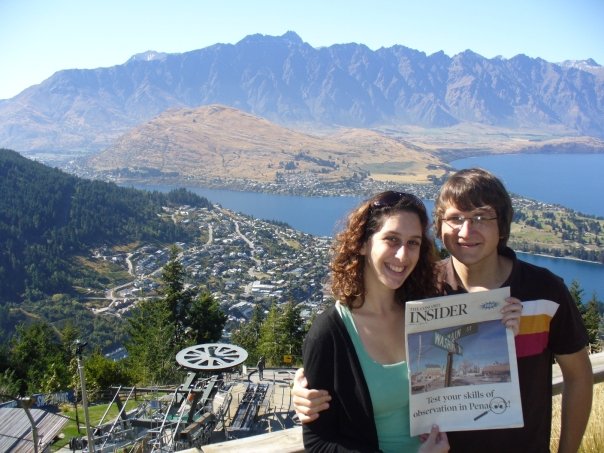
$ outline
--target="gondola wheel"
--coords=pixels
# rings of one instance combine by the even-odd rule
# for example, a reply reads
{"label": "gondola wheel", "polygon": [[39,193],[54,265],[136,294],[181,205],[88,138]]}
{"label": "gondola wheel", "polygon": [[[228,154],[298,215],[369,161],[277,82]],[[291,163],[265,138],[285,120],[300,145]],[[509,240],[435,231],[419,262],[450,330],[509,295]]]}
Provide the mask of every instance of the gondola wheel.
{"label": "gondola wheel", "polygon": [[178,352],[176,356],[176,361],[182,366],[189,369],[205,371],[213,371],[226,370],[237,366],[241,364],[247,359],[248,355],[246,350],[235,345],[219,343],[208,343],[192,346],[184,349]]}

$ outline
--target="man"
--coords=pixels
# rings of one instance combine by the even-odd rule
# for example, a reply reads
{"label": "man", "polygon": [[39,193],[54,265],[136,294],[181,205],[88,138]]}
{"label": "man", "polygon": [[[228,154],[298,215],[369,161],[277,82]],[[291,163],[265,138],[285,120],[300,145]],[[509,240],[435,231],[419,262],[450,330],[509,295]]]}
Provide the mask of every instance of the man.
{"label": "man", "polygon": [[[437,235],[452,256],[439,264],[443,294],[451,294],[486,290],[510,286],[511,296],[520,299],[524,305],[519,334],[516,338],[519,377],[524,420],[524,428],[457,432],[448,433],[452,452],[549,452],[552,402],[552,360],[557,360],[564,378],[564,389],[562,395],[562,425],[558,452],[562,453],[578,451],[591,409],[593,379],[591,367],[586,348],[588,338],[579,313],[563,281],[549,271],[517,259],[515,254],[507,245],[510,233],[513,211],[510,198],[502,183],[491,173],[479,168],[458,171],[444,184],[435,203],[434,216]],[[298,372],[294,387],[294,402],[302,423],[313,422],[329,405],[330,396],[318,390],[306,390],[302,374]]]}
{"label": "man", "polygon": [[257,363],[258,374],[259,376],[259,380],[263,380],[263,371],[265,367],[265,357],[261,355]]}

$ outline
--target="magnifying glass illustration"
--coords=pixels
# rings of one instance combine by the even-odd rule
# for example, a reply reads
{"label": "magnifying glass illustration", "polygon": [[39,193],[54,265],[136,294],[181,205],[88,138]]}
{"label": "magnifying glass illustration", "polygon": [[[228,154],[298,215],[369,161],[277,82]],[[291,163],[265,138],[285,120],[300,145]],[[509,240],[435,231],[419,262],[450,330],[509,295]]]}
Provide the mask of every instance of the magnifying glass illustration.
{"label": "magnifying glass illustration", "polygon": [[496,397],[490,400],[489,406],[489,410],[485,411],[474,418],[474,421],[476,421],[490,412],[492,412],[496,414],[500,414],[504,412],[507,408],[507,403],[502,397]]}

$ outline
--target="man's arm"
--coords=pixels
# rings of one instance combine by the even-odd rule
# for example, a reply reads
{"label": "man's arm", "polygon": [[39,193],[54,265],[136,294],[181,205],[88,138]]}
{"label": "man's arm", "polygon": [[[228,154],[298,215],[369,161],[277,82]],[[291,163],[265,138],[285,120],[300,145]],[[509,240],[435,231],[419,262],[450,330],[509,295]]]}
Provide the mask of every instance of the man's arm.
{"label": "man's arm", "polygon": [[294,378],[292,391],[294,407],[300,421],[303,424],[311,422],[318,418],[320,412],[329,408],[329,402],[332,398],[327,391],[323,390],[307,389],[308,384],[304,374],[303,368],[299,368],[296,372]]}
{"label": "man's arm", "polygon": [[558,453],[576,453],[579,448],[588,422],[591,409],[593,386],[593,374],[591,365],[586,348],[571,354],[556,355],[556,360],[560,367],[563,377],[562,407],[561,422],[561,432]]}

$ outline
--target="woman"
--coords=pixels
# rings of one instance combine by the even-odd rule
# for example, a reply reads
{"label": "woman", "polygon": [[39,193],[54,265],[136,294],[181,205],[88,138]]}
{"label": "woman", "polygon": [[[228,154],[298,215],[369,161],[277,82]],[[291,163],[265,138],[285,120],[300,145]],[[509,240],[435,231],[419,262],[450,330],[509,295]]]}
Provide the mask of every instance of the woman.
{"label": "woman", "polygon": [[[388,191],[377,195],[363,203],[349,215],[345,229],[336,236],[331,264],[332,290],[337,302],[316,319],[304,341],[304,369],[309,387],[327,390],[332,397],[329,410],[323,412],[317,420],[303,427],[304,444],[307,451],[417,452],[420,447],[420,440],[409,436],[408,371],[405,359],[404,302],[437,295],[434,267],[437,257],[434,245],[428,233],[428,217],[422,201],[410,194]],[[447,437],[435,428],[420,451],[448,451]]]}

